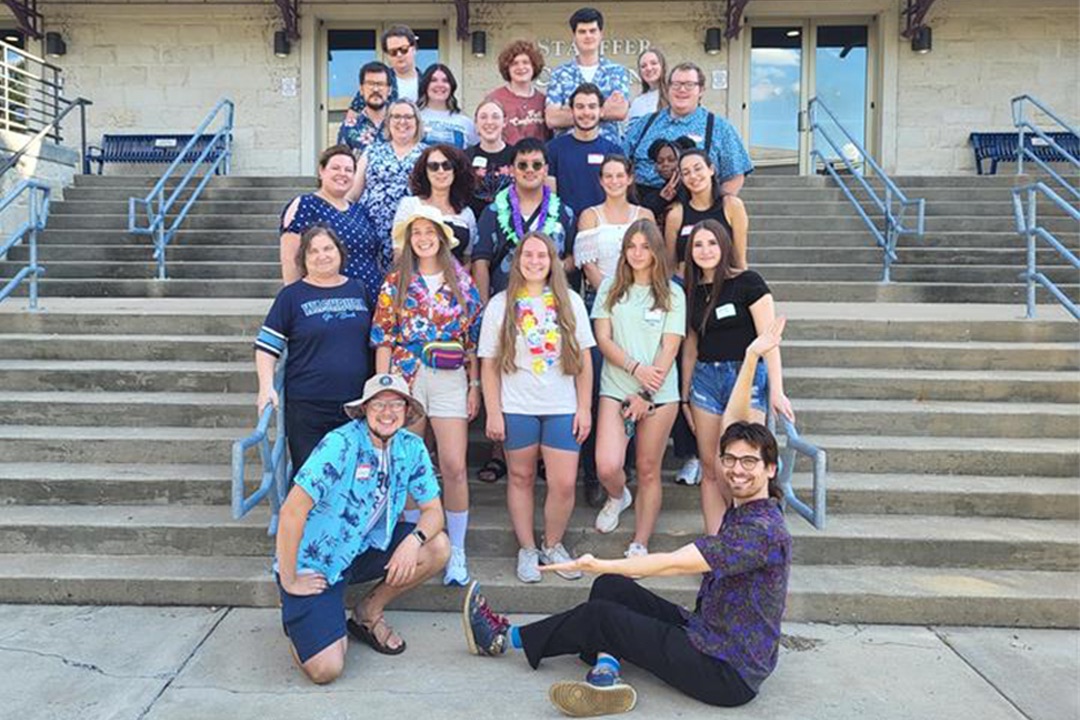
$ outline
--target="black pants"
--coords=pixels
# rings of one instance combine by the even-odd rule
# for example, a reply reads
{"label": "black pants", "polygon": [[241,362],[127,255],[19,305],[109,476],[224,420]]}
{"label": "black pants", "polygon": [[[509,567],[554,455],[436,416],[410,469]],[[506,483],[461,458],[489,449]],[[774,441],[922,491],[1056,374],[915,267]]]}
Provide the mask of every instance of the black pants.
{"label": "black pants", "polygon": [[732,707],[742,705],[753,699],[756,693],[749,688],[730,664],[703,654],[691,645],[678,606],[641,587],[635,582],[622,576],[602,575],[594,581],[588,601],[570,610],[520,628],[521,640],[530,665],[535,669],[543,658],[578,653],[586,662],[594,663],[598,652],[605,652],[647,670],[685,694],[711,705]]}
{"label": "black pants", "polygon": [[288,448],[292,463],[292,477],[290,483],[323,436],[349,421],[343,410],[341,402],[335,401],[303,400],[287,399],[285,407],[285,422]]}

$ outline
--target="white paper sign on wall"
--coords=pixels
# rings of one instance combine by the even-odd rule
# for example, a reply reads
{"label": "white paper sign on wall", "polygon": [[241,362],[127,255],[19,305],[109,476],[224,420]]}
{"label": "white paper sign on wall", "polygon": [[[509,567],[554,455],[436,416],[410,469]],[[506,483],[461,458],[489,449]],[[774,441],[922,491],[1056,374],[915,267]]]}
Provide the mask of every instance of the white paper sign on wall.
{"label": "white paper sign on wall", "polygon": [[725,68],[724,70],[713,70],[711,73],[711,86],[713,90],[724,90],[728,89],[728,72]]}
{"label": "white paper sign on wall", "polygon": [[282,77],[280,83],[280,89],[282,97],[297,97],[297,91],[298,79],[294,77]]}

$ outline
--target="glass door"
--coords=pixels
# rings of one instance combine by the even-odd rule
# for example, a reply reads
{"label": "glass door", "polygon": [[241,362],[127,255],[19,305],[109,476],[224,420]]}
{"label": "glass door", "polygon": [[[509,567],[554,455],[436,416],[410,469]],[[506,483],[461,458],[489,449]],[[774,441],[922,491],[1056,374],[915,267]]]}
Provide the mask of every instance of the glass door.
{"label": "glass door", "polygon": [[807,174],[816,170],[810,167],[810,146],[806,110],[810,98],[817,96],[825,102],[847,129],[863,146],[867,146],[868,113],[872,110],[869,87],[871,60],[868,23],[843,24],[805,20],[751,26],[751,34],[746,111],[750,154],[760,172],[779,174]]}
{"label": "glass door", "polygon": [[[372,24],[365,27],[329,27],[325,30],[326,64],[322,67],[324,92],[320,102],[321,128],[325,134],[320,140],[319,147],[326,147],[336,139],[339,127],[359,87],[359,70],[365,63],[375,60],[386,62],[381,53],[380,39],[385,29],[391,26],[387,24]],[[417,56],[417,67],[419,71],[440,59],[440,33],[438,28],[412,27],[418,39]]]}

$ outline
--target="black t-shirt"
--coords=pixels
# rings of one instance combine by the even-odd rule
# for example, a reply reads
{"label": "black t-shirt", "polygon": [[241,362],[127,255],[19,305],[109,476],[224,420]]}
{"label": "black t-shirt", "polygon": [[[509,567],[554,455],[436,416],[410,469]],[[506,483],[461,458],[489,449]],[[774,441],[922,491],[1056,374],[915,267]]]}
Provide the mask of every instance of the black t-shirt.
{"label": "black t-shirt", "polygon": [[724,282],[717,302],[706,324],[704,334],[701,333],[701,323],[712,285],[702,284],[695,288],[693,306],[690,310],[691,329],[698,333],[698,360],[702,362],[739,361],[744,360],[745,350],[756,337],[757,333],[749,307],[770,291],[763,278],[753,270],[746,270]]}
{"label": "black t-shirt", "polygon": [[683,214],[682,223],[676,239],[676,254],[677,262],[681,263],[686,261],[687,248],[690,232],[697,223],[707,219],[715,219],[726,229],[733,241],[734,235],[732,227],[725,214],[723,195],[710,208],[704,211],[695,209],[688,200],[681,203]]}
{"label": "black t-shirt", "polygon": [[465,151],[475,177],[474,195],[469,204],[478,220],[485,207],[492,202],[498,192],[512,183],[513,148],[508,144],[502,150],[495,153],[486,153],[479,144],[470,147]]}

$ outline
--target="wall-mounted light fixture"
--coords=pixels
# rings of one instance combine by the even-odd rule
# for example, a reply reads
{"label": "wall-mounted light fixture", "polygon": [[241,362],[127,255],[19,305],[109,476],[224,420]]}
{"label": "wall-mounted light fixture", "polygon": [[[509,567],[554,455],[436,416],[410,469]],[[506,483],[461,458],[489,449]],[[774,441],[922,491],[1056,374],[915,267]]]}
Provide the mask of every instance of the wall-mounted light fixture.
{"label": "wall-mounted light fixture", "polygon": [[927,26],[920,26],[914,30],[911,39],[911,50],[920,54],[925,54],[930,52],[932,48],[932,35],[931,28]]}
{"label": "wall-mounted light fixture", "polygon": [[273,47],[275,56],[282,58],[286,57],[290,54],[291,46],[287,32],[284,30],[279,30],[274,33]]}
{"label": "wall-mounted light fixture", "polygon": [[711,27],[706,30],[705,37],[705,50],[707,54],[714,55],[718,54],[721,49],[721,37],[722,39],[721,29],[716,27]]}
{"label": "wall-mounted light fixture", "polygon": [[47,56],[57,57],[65,55],[67,51],[66,43],[59,32],[46,32],[44,37],[45,47],[45,52]]}
{"label": "wall-mounted light fixture", "polygon": [[471,44],[472,54],[476,57],[484,57],[486,54],[487,44],[486,31],[475,31],[471,33]]}

